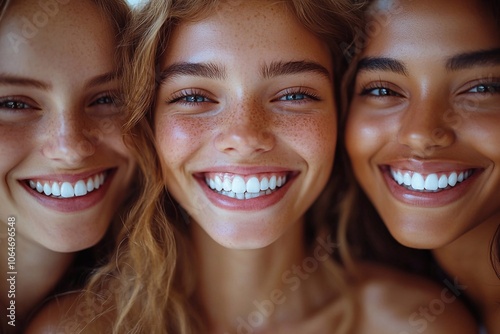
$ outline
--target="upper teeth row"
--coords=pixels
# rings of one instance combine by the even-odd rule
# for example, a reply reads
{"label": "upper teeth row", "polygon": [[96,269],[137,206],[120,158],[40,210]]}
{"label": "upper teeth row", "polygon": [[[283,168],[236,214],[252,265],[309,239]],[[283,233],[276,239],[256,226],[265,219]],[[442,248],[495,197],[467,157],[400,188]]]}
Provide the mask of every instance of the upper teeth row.
{"label": "upper teeth row", "polygon": [[435,173],[427,175],[426,177],[419,173],[415,172],[404,172],[391,169],[391,174],[393,178],[398,184],[406,186],[413,190],[421,190],[436,191],[439,189],[444,189],[448,187],[454,187],[458,183],[463,181],[471,175],[473,171],[469,170],[460,172],[453,172],[448,175],[444,174],[439,176]]}
{"label": "upper teeth row", "polygon": [[85,180],[79,180],[75,183],[65,182],[39,181],[29,180],[29,184],[31,188],[35,190],[48,196],[51,196],[65,198],[77,197],[78,196],[83,196],[92,191],[100,188],[100,187],[104,182],[106,178],[105,173],[96,174],[96,175]]}
{"label": "upper teeth row", "polygon": [[236,194],[251,193],[260,193],[261,191],[272,190],[285,184],[287,180],[285,176],[278,176],[274,175],[270,177],[262,177],[259,181],[259,177],[251,177],[245,182],[244,178],[240,176],[231,177],[226,175],[222,176],[217,175],[212,178],[207,177],[205,181],[210,188],[214,190],[221,191],[232,192]]}

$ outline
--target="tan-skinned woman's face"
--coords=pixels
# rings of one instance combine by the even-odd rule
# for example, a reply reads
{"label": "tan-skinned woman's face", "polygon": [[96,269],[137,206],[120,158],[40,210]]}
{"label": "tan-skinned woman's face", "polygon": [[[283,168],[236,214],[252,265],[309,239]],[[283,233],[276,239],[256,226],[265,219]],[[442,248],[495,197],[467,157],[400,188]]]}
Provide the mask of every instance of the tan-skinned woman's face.
{"label": "tan-skinned woman's face", "polygon": [[[357,178],[395,238],[405,245],[420,248],[437,248],[449,243],[488,219],[500,219],[500,38],[497,27],[476,1],[442,1],[401,1],[399,7],[386,15],[383,22],[387,22],[369,41],[362,54],[346,130],[347,147]],[[382,9],[376,5],[375,12]]]}

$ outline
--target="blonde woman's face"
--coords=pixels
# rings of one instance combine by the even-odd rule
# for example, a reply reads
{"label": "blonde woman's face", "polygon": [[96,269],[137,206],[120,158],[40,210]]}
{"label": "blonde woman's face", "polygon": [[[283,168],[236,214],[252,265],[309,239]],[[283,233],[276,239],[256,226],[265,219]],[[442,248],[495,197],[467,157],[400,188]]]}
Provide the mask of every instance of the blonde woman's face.
{"label": "blonde woman's face", "polygon": [[50,7],[42,6],[43,2],[33,1],[15,1],[6,13],[0,25],[0,221],[6,224],[11,216],[16,218],[17,236],[55,251],[70,252],[93,246],[102,237],[128,189],[135,165],[122,140],[120,111],[113,102],[112,93],[116,93],[119,87],[114,60],[115,44],[114,33],[91,1],[74,1],[64,4],[54,1]]}
{"label": "blonde woman's face", "polygon": [[383,11],[387,23],[369,42],[362,55],[347,126],[347,146],[357,178],[397,240],[408,246],[420,248],[437,248],[448,244],[486,221],[498,224],[500,216],[500,35],[495,24],[475,1],[422,1],[401,1],[399,10],[391,14]]}
{"label": "blonde woman's face", "polygon": [[297,226],[303,215],[322,190],[330,176],[336,141],[336,113],[333,91],[331,57],[326,45],[297,22],[284,7],[261,1],[246,1],[232,7],[230,1],[219,8],[217,13],[196,23],[183,23],[176,28],[162,62],[163,80],[158,93],[155,112],[155,131],[167,187],[171,193],[210,237],[223,246],[240,249],[264,247],[283,236],[293,225]]}

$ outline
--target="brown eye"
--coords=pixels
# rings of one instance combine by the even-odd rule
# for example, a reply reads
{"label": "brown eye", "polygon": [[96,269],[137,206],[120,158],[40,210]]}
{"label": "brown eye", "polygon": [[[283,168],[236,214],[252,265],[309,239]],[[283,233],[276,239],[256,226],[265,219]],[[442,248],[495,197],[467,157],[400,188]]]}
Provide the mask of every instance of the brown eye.
{"label": "brown eye", "polygon": [[368,95],[380,97],[389,96],[398,96],[396,97],[402,96],[390,89],[382,87],[378,87],[376,88],[368,88],[364,89],[361,93],[361,95]]}
{"label": "brown eye", "polygon": [[0,108],[5,109],[17,110],[22,109],[29,109],[32,107],[27,104],[23,102],[19,101],[11,100],[7,100],[3,101],[0,101]]}

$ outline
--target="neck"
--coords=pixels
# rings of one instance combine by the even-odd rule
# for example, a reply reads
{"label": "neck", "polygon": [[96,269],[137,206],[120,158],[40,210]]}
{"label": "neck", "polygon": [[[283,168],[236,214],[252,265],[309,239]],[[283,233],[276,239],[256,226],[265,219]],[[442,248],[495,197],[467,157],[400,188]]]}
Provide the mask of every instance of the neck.
{"label": "neck", "polygon": [[[4,232],[0,238],[0,244],[2,248],[0,251],[0,270],[2,271],[4,279],[0,280],[0,289],[3,293],[0,296],[0,304],[3,309],[15,305],[15,318],[13,317],[1,320],[8,322],[15,319],[16,328],[22,325],[30,314],[54,288],[63,275],[73,259],[73,254],[58,253],[47,249],[42,246],[24,238],[18,234],[15,235],[15,248],[8,249],[9,246],[14,246],[8,244],[8,234]],[[9,251],[14,251],[16,254],[9,254]],[[10,315],[14,313],[13,311],[9,311]]]}
{"label": "neck", "polygon": [[329,283],[323,264],[330,257],[328,246],[323,240],[324,247],[318,250],[317,255],[307,253],[304,241],[303,222],[296,224],[279,239],[267,247],[253,250],[236,250],[223,247],[214,242],[197,224],[193,224],[192,237],[196,247],[198,278],[196,296],[211,333],[258,332],[262,330],[277,327],[283,322],[300,321],[333,298],[332,289],[328,287]]}
{"label": "neck", "polygon": [[457,282],[465,294],[469,297],[479,310],[484,321],[488,329],[488,333],[497,333],[500,326],[500,309],[497,307],[500,302],[500,280],[495,271],[491,259],[491,247],[494,235],[499,226],[500,217],[492,217],[450,244],[433,251],[435,258],[444,270]]}

